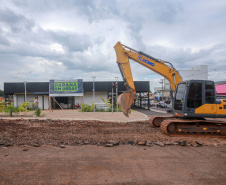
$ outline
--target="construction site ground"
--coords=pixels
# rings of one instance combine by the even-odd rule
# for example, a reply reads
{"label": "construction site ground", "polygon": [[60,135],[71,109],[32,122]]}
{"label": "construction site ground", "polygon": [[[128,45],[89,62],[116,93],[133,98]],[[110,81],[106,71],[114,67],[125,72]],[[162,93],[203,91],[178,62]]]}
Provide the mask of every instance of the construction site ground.
{"label": "construction site ground", "polygon": [[128,119],[121,112],[115,113],[99,113],[101,112],[82,113],[77,110],[66,110],[42,111],[42,117],[34,117],[34,112],[9,117],[3,113],[0,114],[0,184],[208,184],[226,184],[226,138],[209,135],[201,136],[185,136],[171,137],[164,134],[157,128],[150,127],[148,120],[150,115],[166,115],[166,111],[159,109],[145,110],[133,111]]}

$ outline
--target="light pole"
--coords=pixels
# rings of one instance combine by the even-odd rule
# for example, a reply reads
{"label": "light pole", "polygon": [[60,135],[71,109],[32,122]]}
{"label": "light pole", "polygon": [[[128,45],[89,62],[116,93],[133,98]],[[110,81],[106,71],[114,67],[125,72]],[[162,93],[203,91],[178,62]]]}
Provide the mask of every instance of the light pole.
{"label": "light pole", "polygon": [[118,95],[118,77],[115,77],[116,81],[116,99],[117,109],[117,113],[118,111],[118,101],[117,103]]}
{"label": "light pole", "polygon": [[27,98],[26,93],[27,95],[26,87],[27,81],[23,81],[25,89],[25,103],[27,100]]}
{"label": "light pole", "polygon": [[162,81],[158,83],[162,84],[162,102],[163,100],[163,87],[164,79],[159,79]]}
{"label": "light pole", "polygon": [[95,76],[91,77],[93,78],[93,95],[94,109],[94,113],[95,111],[95,86],[94,82],[96,78]]}

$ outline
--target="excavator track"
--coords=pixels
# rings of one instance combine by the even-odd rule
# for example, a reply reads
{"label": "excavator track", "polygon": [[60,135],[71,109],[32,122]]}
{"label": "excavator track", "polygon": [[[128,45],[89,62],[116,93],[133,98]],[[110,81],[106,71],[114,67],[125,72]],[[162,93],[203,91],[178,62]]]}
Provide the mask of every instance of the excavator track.
{"label": "excavator track", "polygon": [[187,120],[174,118],[172,119],[167,119],[163,121],[162,122],[160,127],[161,131],[167,135],[172,136],[198,136],[196,135],[205,136],[209,136],[226,137],[226,123],[225,121],[207,120]]}
{"label": "excavator track", "polygon": [[150,126],[155,127],[160,127],[161,123],[165,120],[169,119],[176,118],[175,116],[152,116],[149,118],[149,122]]}

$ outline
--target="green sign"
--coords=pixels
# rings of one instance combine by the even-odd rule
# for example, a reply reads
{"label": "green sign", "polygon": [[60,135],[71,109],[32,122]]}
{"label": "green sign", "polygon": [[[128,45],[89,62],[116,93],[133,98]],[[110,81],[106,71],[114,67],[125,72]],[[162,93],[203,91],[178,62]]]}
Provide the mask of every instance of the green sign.
{"label": "green sign", "polygon": [[54,85],[54,91],[62,91],[60,92],[67,91],[78,91],[78,82],[55,82]]}
{"label": "green sign", "polygon": [[73,79],[71,80],[50,80],[49,87],[49,95],[52,97],[63,96],[61,97],[72,96],[83,96],[83,80],[81,79]]}

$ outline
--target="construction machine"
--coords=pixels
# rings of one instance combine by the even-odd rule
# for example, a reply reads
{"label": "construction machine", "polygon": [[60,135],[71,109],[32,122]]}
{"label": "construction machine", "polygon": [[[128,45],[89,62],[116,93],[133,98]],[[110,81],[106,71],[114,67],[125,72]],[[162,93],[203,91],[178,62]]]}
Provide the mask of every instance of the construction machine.
{"label": "construction machine", "polygon": [[214,134],[222,136],[226,136],[226,112],[226,100],[216,99],[216,91],[214,82],[209,80],[192,80],[182,81],[182,78],[179,73],[170,62],[164,61],[151,56],[140,51],[137,51],[119,42],[114,46],[117,59],[116,61],[118,65],[127,90],[118,97],[118,102],[124,115],[128,117],[130,112],[131,105],[136,98],[136,93],[129,58],[166,78],[171,85],[171,95],[173,111],[172,109],[173,116],[167,116],[151,117],[149,121],[152,126],[159,127],[166,134],[171,136],[181,134]]}

